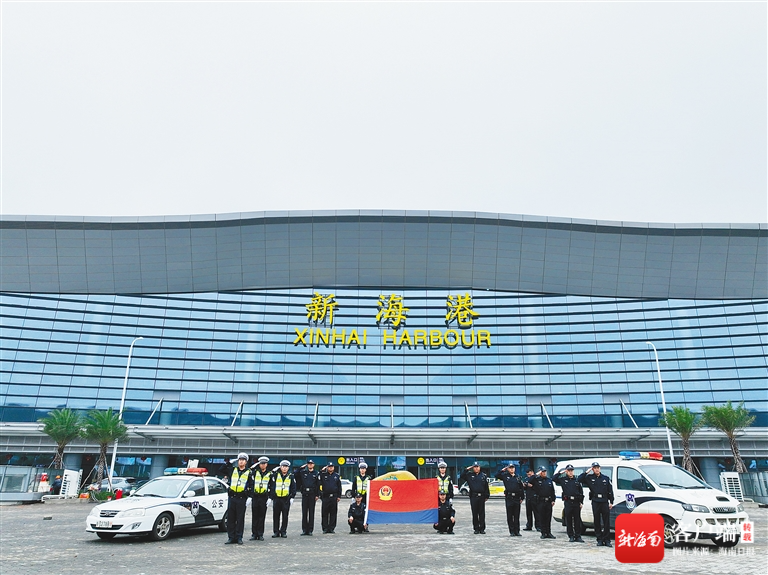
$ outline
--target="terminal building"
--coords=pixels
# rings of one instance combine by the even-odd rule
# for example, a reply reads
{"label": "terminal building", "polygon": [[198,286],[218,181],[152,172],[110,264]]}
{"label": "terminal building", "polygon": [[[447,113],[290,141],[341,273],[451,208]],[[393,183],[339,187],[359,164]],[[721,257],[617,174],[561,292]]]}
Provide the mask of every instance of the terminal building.
{"label": "terminal building", "polygon": [[[339,460],[347,478],[362,458],[378,472],[405,467],[419,476],[432,476],[439,457],[455,471],[478,459],[492,471],[511,459],[525,468],[568,458],[614,456],[619,450],[660,451],[670,460],[665,429],[659,426],[663,393],[667,406],[682,405],[699,412],[702,406],[744,402],[757,421],[738,438],[746,463],[764,469],[768,453],[768,225],[662,225],[455,212],[338,211],[261,213],[173,217],[95,218],[3,216],[0,220],[0,310],[2,325],[0,379],[0,451],[5,463],[48,464],[55,448],[37,420],[55,408],[119,410],[123,386],[129,439],[119,445],[118,473],[145,476],[196,458],[212,468],[240,451],[301,463],[308,457]],[[730,465],[731,451],[723,433],[704,429],[693,436],[693,459],[710,484]],[[75,441],[66,449],[68,466],[88,468],[95,460],[98,446]],[[678,463],[683,452],[673,434]]]}

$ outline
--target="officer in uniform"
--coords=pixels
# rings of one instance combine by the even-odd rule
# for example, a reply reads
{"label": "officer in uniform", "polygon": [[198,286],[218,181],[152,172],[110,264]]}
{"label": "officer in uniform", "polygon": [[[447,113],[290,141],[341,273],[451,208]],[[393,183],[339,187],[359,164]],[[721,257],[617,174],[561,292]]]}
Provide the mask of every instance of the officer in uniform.
{"label": "officer in uniform", "polygon": [[533,483],[536,478],[532,469],[529,468],[526,473],[526,477],[524,483],[525,490],[526,526],[523,530],[530,531],[534,528],[538,531],[540,531],[538,521],[536,506],[537,505],[535,493],[533,489]]}
{"label": "officer in uniform", "polygon": [[306,464],[297,470],[294,475],[297,489],[302,494],[302,535],[312,536],[314,528],[314,518],[316,502],[320,495],[319,472],[315,470],[315,464],[313,460],[309,459]]}
{"label": "officer in uniform", "polygon": [[258,458],[258,462],[251,467],[252,482],[253,486],[252,499],[252,533],[251,540],[256,540],[263,541],[263,539],[268,500],[268,485],[272,471],[268,469],[269,459],[265,456]]}
{"label": "officer in uniform", "polygon": [[[372,478],[367,473],[367,464],[364,462],[359,462],[359,473],[355,477],[353,481],[353,492],[362,494],[364,501],[368,492],[370,482]],[[365,528],[365,532],[368,532],[368,528],[366,524]]]}
{"label": "officer in uniform", "polygon": [[280,467],[272,474],[268,487],[268,495],[273,503],[273,538],[284,537],[288,537],[286,534],[291,501],[296,495],[296,485],[291,474],[289,472],[290,462],[286,460],[280,461]]}
{"label": "officer in uniform", "polygon": [[441,460],[438,464],[438,476],[437,474],[439,492],[444,492],[446,495],[446,499],[450,502],[454,496],[454,491],[452,479],[447,472],[447,463]]}
{"label": "officer in uniform", "polygon": [[350,505],[348,513],[348,523],[350,527],[350,534],[368,532],[367,525],[365,523],[366,505],[363,499],[363,494],[358,492],[355,495],[355,501]]}
{"label": "officer in uniform", "polygon": [[525,496],[525,488],[522,480],[516,473],[515,464],[511,464],[501,470],[496,474],[495,478],[501,480],[504,484],[505,492],[506,514],[510,536],[521,536],[520,531],[520,511],[521,503]]}
{"label": "officer in uniform", "polygon": [[611,481],[606,475],[601,474],[599,462],[594,461],[591,466],[591,469],[581,474],[578,479],[579,483],[587,487],[590,491],[590,497],[593,512],[595,532],[597,540],[597,546],[601,546],[612,547],[610,540],[610,511],[613,506],[614,496]]}
{"label": "officer in uniform", "polygon": [[447,497],[447,492],[440,490],[439,495],[438,522],[432,525],[438,534],[454,534],[455,518],[455,511]]}
{"label": "officer in uniform", "polygon": [[553,539],[557,538],[551,533],[551,526],[552,508],[555,502],[556,496],[553,482],[551,478],[547,477],[547,470],[544,466],[538,468],[539,474],[533,486],[538,504],[537,506],[539,526],[541,533],[541,539]]}
{"label": "officer in uniform", "polygon": [[488,483],[488,479],[485,473],[481,472],[479,462],[475,462],[464,471],[460,477],[460,483],[466,482],[469,488],[470,505],[472,510],[474,534],[485,534],[485,502],[490,496],[490,492]]}
{"label": "officer in uniform", "polygon": [[243,544],[244,521],[245,517],[247,499],[249,495],[252,483],[251,473],[247,466],[249,456],[245,453],[239,453],[237,466],[233,468],[232,472],[229,479],[228,496],[227,522],[228,538],[226,544]]}
{"label": "officer in uniform", "polygon": [[569,538],[569,542],[584,542],[581,536],[582,530],[582,525],[580,514],[583,503],[584,497],[582,485],[574,475],[574,469],[573,465],[569,464],[565,467],[565,472],[558,475],[552,480],[562,488],[562,499],[564,503],[564,515],[566,527]]}
{"label": "officer in uniform", "polygon": [[335,470],[335,465],[333,461],[329,461],[326,466],[321,470],[319,482],[322,500],[321,513],[321,524],[323,533],[330,534],[334,533],[337,522],[337,512],[342,490],[340,476]]}

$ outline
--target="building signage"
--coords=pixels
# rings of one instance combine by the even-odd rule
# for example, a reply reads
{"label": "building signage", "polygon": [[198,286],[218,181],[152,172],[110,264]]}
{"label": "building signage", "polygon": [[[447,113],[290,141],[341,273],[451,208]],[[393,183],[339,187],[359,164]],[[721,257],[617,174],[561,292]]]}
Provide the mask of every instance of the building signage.
{"label": "building signage", "polygon": [[[407,329],[405,325],[410,308],[406,307],[403,297],[396,294],[380,295],[374,320],[380,331],[371,333],[371,343],[377,342],[385,349],[389,346],[396,349],[465,348],[491,347],[491,333],[486,330],[474,330],[474,322],[480,315],[473,307],[472,296],[467,294],[450,295],[446,298],[445,329]],[[308,327],[295,328],[293,346],[316,347],[367,347],[369,340],[368,328],[338,329],[333,327],[334,314],[338,304],[334,294],[322,294],[315,292],[306,306]]]}

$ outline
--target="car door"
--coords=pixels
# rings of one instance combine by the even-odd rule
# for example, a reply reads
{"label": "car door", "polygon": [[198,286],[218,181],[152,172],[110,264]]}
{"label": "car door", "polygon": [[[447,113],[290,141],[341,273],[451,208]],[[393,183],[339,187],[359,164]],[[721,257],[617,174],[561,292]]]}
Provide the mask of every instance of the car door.
{"label": "car door", "polygon": [[[204,513],[200,516],[201,509],[203,509],[201,503],[205,503],[206,493],[205,481],[201,478],[196,478],[189,483],[181,494],[182,498],[180,504],[181,508],[179,514],[178,526],[188,526],[200,524],[206,524],[207,514]],[[185,496],[192,491],[189,497]]]}
{"label": "car door", "polygon": [[212,523],[218,523],[223,517],[227,510],[228,501],[227,496],[227,488],[222,482],[214,478],[207,478],[206,483],[208,491],[208,498],[206,504],[207,508],[210,512],[212,517]]}

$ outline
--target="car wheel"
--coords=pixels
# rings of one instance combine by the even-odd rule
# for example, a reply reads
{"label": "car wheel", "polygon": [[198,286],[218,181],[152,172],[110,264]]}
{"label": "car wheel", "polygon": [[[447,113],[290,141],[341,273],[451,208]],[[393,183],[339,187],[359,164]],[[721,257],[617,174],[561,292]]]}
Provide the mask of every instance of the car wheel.
{"label": "car wheel", "polygon": [[218,530],[222,532],[226,532],[227,530],[228,511],[225,511],[224,515],[218,524]]}
{"label": "car wheel", "polygon": [[115,533],[111,533],[97,532],[97,535],[100,539],[105,540],[110,540],[114,538],[116,534]]}
{"label": "car wheel", "polygon": [[345,498],[352,498],[352,490],[347,490],[344,494]]}
{"label": "car wheel", "polygon": [[168,513],[162,513],[155,521],[150,536],[154,541],[161,541],[167,539],[170,534],[173,527],[173,521],[172,516]]}
{"label": "car wheel", "polygon": [[727,548],[736,546],[739,542],[740,538],[737,534],[733,540],[726,540],[722,537],[718,537],[712,540],[716,546]]}
{"label": "car wheel", "polygon": [[680,533],[680,529],[678,523],[674,519],[664,516],[664,547],[671,550],[678,541],[678,536]]}

